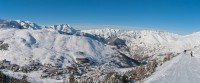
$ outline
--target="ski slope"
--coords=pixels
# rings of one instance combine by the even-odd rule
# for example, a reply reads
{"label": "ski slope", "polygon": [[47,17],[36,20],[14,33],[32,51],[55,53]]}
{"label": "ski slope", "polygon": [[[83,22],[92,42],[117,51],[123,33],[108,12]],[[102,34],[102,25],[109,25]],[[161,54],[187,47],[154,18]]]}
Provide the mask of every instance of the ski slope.
{"label": "ski slope", "polygon": [[156,71],[153,75],[148,78],[144,80],[144,83],[199,83],[200,79],[200,51],[200,47],[195,49],[194,48],[193,56],[195,57],[191,57],[189,52],[186,54],[183,53],[162,65],[163,66],[158,67]]}

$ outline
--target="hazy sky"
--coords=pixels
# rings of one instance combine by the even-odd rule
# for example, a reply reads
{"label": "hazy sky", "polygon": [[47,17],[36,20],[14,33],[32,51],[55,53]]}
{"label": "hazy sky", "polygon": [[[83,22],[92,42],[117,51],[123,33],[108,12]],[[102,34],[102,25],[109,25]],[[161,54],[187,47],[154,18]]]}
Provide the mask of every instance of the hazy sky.
{"label": "hazy sky", "polygon": [[46,25],[61,24],[65,23],[73,25],[80,24],[108,25],[125,26],[142,27],[156,29],[165,30],[173,32],[176,32],[180,34],[186,34],[198,31],[200,31],[200,1],[196,0],[0,0],[0,18],[2,19],[19,20],[17,19],[25,20],[29,20],[41,25]]}

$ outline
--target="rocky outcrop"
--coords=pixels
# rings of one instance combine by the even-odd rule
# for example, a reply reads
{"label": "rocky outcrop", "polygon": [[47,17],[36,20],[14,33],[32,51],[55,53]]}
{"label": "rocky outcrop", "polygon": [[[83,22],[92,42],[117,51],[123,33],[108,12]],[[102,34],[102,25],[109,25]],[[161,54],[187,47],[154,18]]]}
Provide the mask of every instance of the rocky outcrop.
{"label": "rocky outcrop", "polygon": [[8,50],[9,45],[6,43],[3,42],[5,41],[0,41],[0,50]]}
{"label": "rocky outcrop", "polygon": [[112,37],[114,38],[110,38],[105,41],[106,44],[108,45],[115,46],[119,48],[123,46],[126,46],[125,40],[123,40],[117,37]]}

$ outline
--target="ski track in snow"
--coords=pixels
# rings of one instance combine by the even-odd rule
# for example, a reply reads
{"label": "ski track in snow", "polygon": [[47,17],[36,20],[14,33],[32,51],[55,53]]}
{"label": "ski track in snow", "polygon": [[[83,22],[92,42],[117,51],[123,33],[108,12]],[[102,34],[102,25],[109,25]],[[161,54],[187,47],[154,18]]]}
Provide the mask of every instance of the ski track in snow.
{"label": "ski track in snow", "polygon": [[172,59],[172,60],[167,62],[161,66],[157,68],[156,72],[151,76],[143,81],[145,82],[143,83],[199,83],[200,81],[200,55],[198,55],[200,50],[194,50],[194,57],[191,57],[190,54],[181,54],[178,56]]}

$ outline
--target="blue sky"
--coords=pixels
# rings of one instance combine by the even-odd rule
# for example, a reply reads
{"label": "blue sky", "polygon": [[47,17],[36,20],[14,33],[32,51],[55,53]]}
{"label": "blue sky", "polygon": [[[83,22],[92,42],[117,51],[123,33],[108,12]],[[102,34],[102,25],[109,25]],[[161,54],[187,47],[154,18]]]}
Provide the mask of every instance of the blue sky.
{"label": "blue sky", "polygon": [[196,0],[0,0],[0,18],[2,19],[19,20],[17,19],[25,20],[29,20],[41,25],[46,25],[61,24],[65,23],[73,25],[80,24],[106,25],[127,26],[140,27],[156,29],[179,33],[180,34],[188,34],[193,32],[200,31],[200,1]]}

